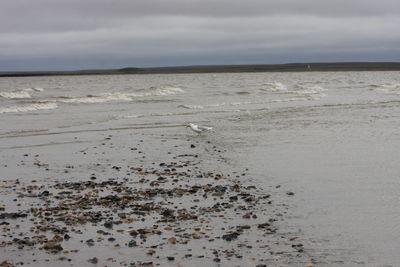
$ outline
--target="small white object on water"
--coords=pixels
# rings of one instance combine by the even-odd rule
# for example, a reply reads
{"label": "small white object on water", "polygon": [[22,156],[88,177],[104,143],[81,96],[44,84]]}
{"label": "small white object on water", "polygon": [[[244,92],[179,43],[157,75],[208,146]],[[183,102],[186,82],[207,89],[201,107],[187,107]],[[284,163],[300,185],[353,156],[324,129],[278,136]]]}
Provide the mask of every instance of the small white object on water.
{"label": "small white object on water", "polygon": [[193,131],[197,133],[201,133],[207,131],[209,131],[213,129],[212,127],[202,126],[197,125],[192,123],[190,123],[186,126],[189,127],[193,130]]}

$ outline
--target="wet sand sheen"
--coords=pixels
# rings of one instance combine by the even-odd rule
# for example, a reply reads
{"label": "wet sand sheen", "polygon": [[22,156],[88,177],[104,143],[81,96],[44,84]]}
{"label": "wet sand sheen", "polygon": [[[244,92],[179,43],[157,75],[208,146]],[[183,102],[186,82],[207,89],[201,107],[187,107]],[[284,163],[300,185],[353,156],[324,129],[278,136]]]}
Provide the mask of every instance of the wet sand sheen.
{"label": "wet sand sheen", "polygon": [[[108,266],[128,265],[133,266],[174,266],[178,264],[211,265],[254,264],[258,266],[271,265],[304,265],[312,261],[304,252],[299,233],[289,233],[280,226],[286,215],[286,208],[275,204],[274,196],[280,188],[271,187],[267,190],[255,187],[245,169],[235,170],[225,162],[223,149],[206,136],[197,136],[178,128],[158,128],[123,131],[94,132],[84,133],[92,138],[90,145],[78,142],[85,137],[76,132],[78,141],[74,144],[55,143],[57,139],[63,139],[61,135],[50,136],[53,146],[15,148],[2,155],[5,171],[1,184],[3,210],[0,214],[3,231],[1,253],[10,264],[18,265],[22,263],[37,266],[104,264]],[[285,192],[286,197],[290,198],[294,193]],[[13,177],[11,173],[20,174]]]}

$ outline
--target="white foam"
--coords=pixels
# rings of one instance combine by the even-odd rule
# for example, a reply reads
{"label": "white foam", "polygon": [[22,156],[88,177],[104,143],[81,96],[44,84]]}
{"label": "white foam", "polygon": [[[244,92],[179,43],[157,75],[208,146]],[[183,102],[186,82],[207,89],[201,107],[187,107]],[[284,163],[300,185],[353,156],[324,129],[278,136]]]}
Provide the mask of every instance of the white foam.
{"label": "white foam", "polygon": [[287,91],[287,87],[283,84],[279,82],[273,82],[271,83],[265,83],[264,86],[266,87],[261,88],[261,90],[266,91],[272,92],[276,92]]}
{"label": "white foam", "polygon": [[208,106],[206,105],[190,105],[185,104],[177,106],[179,108],[194,109],[202,109]]}
{"label": "white foam", "polygon": [[294,90],[293,92],[298,94],[305,95],[319,94],[322,92],[326,91],[326,89],[320,86],[310,85],[297,85],[295,86],[299,89],[298,90]]}
{"label": "white foam", "polygon": [[103,94],[90,96],[80,97],[75,97],[63,99],[57,101],[64,103],[89,103],[87,104],[96,103],[102,103],[112,101],[129,101],[133,99],[121,93],[106,93],[108,94]]}
{"label": "white foam", "polygon": [[386,84],[382,84],[372,85],[370,86],[373,87],[373,90],[376,91],[387,93],[396,94],[400,94],[400,84],[394,83],[395,84],[387,83]]}
{"label": "white foam", "polygon": [[184,91],[183,89],[179,87],[169,86],[165,86],[163,87],[158,88],[150,95],[155,95],[153,96],[160,95],[168,95],[180,93],[183,93]]}
{"label": "white foam", "polygon": [[387,84],[383,84],[380,86],[387,88],[392,88],[399,89],[400,88],[400,84],[395,84],[397,83],[393,84],[385,83]]}
{"label": "white foam", "polygon": [[30,88],[22,89],[21,90],[29,92],[29,91],[33,91],[40,92],[44,91],[44,89],[39,87],[34,87]]}
{"label": "white foam", "polygon": [[5,98],[14,99],[29,98],[31,97],[29,93],[24,90],[18,90],[20,91],[8,92],[0,92],[0,97]]}
{"label": "white foam", "polygon": [[88,103],[86,104],[103,103],[113,101],[131,101],[137,98],[152,96],[163,96],[175,94],[184,92],[183,88],[175,87],[171,87],[164,87],[158,88],[152,87],[145,91],[141,93],[126,93],[120,92],[108,93],[104,93],[96,95],[92,95],[80,97],[66,97],[58,100],[59,102],[66,103]]}
{"label": "white foam", "polygon": [[40,92],[44,91],[44,89],[39,87],[31,87],[33,88],[28,88],[18,89],[14,91],[10,92],[5,92],[7,91],[1,92],[0,93],[0,97],[5,98],[14,99],[31,98],[31,96],[29,92]]}
{"label": "white foam", "polygon": [[245,105],[262,104],[266,104],[283,102],[302,101],[311,100],[315,100],[319,99],[320,96],[306,96],[302,97],[296,97],[279,99],[269,100],[253,101],[233,102],[225,102],[212,104],[196,105],[186,105],[188,104],[179,105],[178,108],[195,109],[201,109],[213,107],[234,106]]}
{"label": "white foam", "polygon": [[0,109],[0,114],[7,113],[16,113],[33,111],[42,110],[48,110],[55,109],[58,107],[56,103],[52,102],[48,103],[38,103],[26,105],[16,106],[5,108]]}

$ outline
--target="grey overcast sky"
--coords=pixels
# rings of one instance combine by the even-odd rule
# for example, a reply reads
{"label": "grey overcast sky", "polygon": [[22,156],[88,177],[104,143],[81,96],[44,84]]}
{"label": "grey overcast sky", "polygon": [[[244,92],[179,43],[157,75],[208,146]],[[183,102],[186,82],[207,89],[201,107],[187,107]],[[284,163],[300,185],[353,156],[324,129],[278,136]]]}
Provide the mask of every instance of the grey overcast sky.
{"label": "grey overcast sky", "polygon": [[300,62],[355,61],[400,61],[400,0],[232,0],[0,0],[0,71],[27,70],[51,70],[113,68],[132,66],[144,67],[154,66],[221,64],[260,64]]}

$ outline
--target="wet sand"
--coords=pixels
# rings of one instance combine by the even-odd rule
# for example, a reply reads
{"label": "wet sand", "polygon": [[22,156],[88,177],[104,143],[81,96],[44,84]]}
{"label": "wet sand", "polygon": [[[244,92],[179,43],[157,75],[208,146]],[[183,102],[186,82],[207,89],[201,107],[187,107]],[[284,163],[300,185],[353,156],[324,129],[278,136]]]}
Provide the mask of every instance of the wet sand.
{"label": "wet sand", "polygon": [[22,265],[41,266],[189,266],[305,266],[319,261],[307,253],[301,232],[291,232],[285,223],[290,211],[285,202],[296,194],[275,183],[260,189],[255,182],[258,177],[251,177],[251,172],[239,158],[234,161],[227,159],[225,149],[207,135],[198,135],[180,125],[174,127],[113,129],[101,131],[80,131],[57,134],[28,133],[13,137],[5,137],[1,139],[0,215],[1,233],[0,254],[1,266],[17,266]]}

